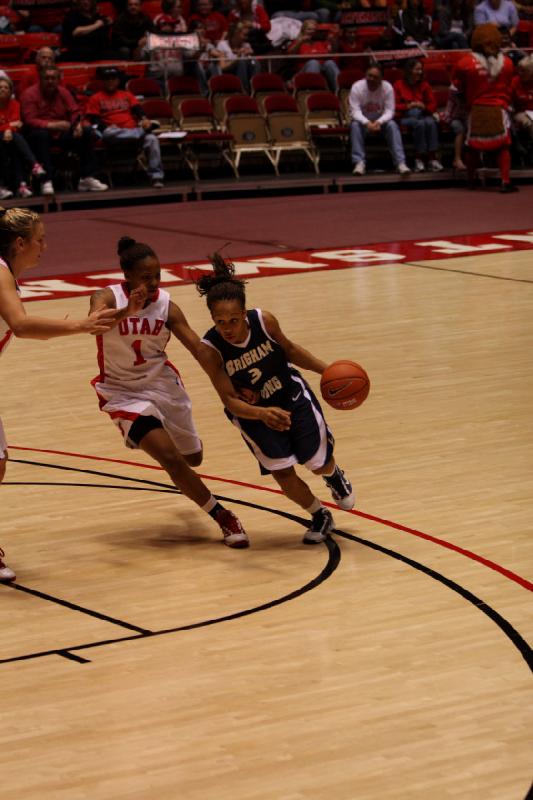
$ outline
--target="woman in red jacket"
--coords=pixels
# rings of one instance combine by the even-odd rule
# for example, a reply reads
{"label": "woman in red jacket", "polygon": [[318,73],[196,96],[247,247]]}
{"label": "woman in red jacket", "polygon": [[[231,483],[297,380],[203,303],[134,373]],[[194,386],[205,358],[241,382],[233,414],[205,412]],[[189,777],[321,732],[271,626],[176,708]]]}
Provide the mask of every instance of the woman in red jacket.
{"label": "woman in red jacket", "polygon": [[[7,172],[6,161],[11,161],[17,187],[17,196],[27,198],[32,196],[32,192],[27,184],[26,179],[29,172],[35,176],[41,176],[45,173],[43,167],[37,163],[35,156],[24,138],[19,131],[22,126],[20,115],[20,104],[12,97],[13,86],[9,78],[0,78],[0,173],[5,176]],[[13,192],[4,186],[0,186],[0,199],[6,199],[13,196]]]}
{"label": "woman in red jacket", "polygon": [[409,130],[413,138],[415,150],[415,172],[423,172],[426,168],[433,172],[438,172],[444,169],[436,154],[439,147],[438,130],[438,125],[433,115],[436,111],[436,101],[430,85],[425,81],[422,63],[415,59],[409,59],[405,64],[404,78],[395,82],[396,112],[403,126]]}

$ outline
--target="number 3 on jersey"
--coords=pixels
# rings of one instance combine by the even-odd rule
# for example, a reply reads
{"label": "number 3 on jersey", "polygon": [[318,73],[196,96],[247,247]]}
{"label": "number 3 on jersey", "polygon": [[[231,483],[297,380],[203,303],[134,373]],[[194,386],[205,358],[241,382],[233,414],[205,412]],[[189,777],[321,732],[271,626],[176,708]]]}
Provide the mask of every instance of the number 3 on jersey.
{"label": "number 3 on jersey", "polygon": [[134,340],[131,345],[136,357],[134,363],[133,361],[133,366],[138,366],[146,363],[146,359],[143,356],[141,350],[141,344],[142,344],[141,340]]}

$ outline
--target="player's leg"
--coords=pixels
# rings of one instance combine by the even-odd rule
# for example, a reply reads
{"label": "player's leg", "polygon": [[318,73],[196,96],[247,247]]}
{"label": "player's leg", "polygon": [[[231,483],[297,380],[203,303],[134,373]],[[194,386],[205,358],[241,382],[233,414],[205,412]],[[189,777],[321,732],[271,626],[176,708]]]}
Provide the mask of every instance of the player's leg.
{"label": "player's leg", "polygon": [[298,458],[298,462],[303,464],[315,474],[322,476],[331,493],[334,500],[341,509],[348,510],[352,509],[356,501],[351,483],[346,477],[342,469],[336,465],[333,455],[334,439],[333,435],[328,427],[319,402],[311,389],[300,376],[297,380],[302,389],[300,399],[295,405],[292,411],[290,436],[293,443],[293,449]]}
{"label": "player's leg", "polygon": [[[0,419],[0,483],[2,482],[5,475],[7,459],[7,446],[3,430],[2,424]],[[4,552],[0,547],[0,582],[9,582],[15,580],[16,576],[13,570],[7,566],[3,560]]]}
{"label": "player's leg", "polygon": [[330,511],[322,505],[319,499],[315,497],[309,487],[297,474],[293,466],[272,471],[272,475],[286,496],[312,516],[311,523],[303,538],[304,544],[315,544],[324,541],[333,528],[334,522]]}
{"label": "player's leg", "polygon": [[317,469],[313,469],[314,474],[321,475],[325,483],[328,487],[331,493],[333,499],[342,510],[351,510],[355,504],[355,496],[351,482],[346,477],[344,471],[336,464],[335,460],[332,456],[323,466]]}
{"label": "player's leg", "polygon": [[230,510],[223,507],[213,496],[207,487],[179,452],[160,422],[153,417],[139,417],[130,428],[128,435],[128,439],[155,459],[167,473],[175,485],[186,496],[199,506],[215,520],[220,527],[224,537],[224,543],[231,547],[238,548],[246,547],[250,544],[248,537],[237,517]]}

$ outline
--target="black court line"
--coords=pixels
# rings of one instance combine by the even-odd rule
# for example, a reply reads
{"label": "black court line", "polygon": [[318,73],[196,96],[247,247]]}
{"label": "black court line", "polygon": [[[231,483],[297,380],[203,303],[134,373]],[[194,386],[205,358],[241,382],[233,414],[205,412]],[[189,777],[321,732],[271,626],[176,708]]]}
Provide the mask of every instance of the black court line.
{"label": "black court line", "polygon": [[[478,272],[459,269],[460,268],[452,268],[433,266],[410,261],[400,263],[404,265],[420,269],[425,269],[440,272],[447,272],[461,274],[468,276],[490,278],[496,280],[530,284],[533,284],[533,280],[516,278],[505,276],[501,276]],[[499,254],[495,251],[492,253],[488,252],[481,254],[472,253],[471,256],[490,255]],[[508,253],[525,252],[523,251],[505,251]],[[469,257],[469,254],[465,254],[464,257]]]}
{"label": "black court line", "polygon": [[[207,231],[197,231],[177,228],[171,225],[165,226],[136,221],[133,227],[147,230],[172,234],[189,236],[195,238],[204,239],[211,239],[219,241],[225,238],[225,234],[212,234]],[[298,248],[278,241],[246,238],[231,236],[231,244],[238,243],[267,246],[284,250],[297,250]],[[91,221],[115,225],[121,225],[128,229],[131,227],[132,223],[119,219],[110,217],[102,218],[95,217]]]}
{"label": "black court line", "polygon": [[[303,586],[281,597],[252,608],[235,612],[231,614],[182,626],[146,632],[134,635],[119,637],[93,642],[79,644],[61,648],[35,652],[19,656],[4,659],[0,659],[1,664],[32,660],[52,655],[61,656],[87,664],[89,660],[73,655],[73,651],[85,650],[123,642],[156,637],[191,630],[237,619],[272,608],[299,597],[315,588],[325,581],[336,569],[340,563],[341,553],[339,546],[334,540],[328,540],[326,544],[328,552],[328,561],[318,576],[314,578]],[[308,521],[279,512],[277,512],[307,526]],[[12,584],[6,584],[7,587],[17,588]]]}
{"label": "black court line", "polygon": [[494,609],[467,589],[459,584],[423,564],[395,551],[359,537],[342,531],[337,531],[337,535],[364,545],[402,562],[427,575],[458,594],[485,614],[494,622],[511,641],[521,654],[529,668],[533,673],[533,650],[513,626]]}
{"label": "black court line", "polygon": [[[530,670],[533,671],[533,652],[528,644],[513,626],[494,609],[464,587],[421,563],[390,549],[352,534],[335,529],[336,534],[346,539],[354,541],[402,562],[431,577],[457,593],[488,616],[500,629],[520,652]],[[334,540],[328,540],[329,559],[326,566],[319,576],[300,589],[266,604],[227,616],[175,628],[143,633],[139,635],[106,640],[102,642],[78,645],[58,650],[45,651],[7,659],[0,659],[0,663],[37,658],[48,655],[62,655],[73,650],[81,650],[122,641],[161,635],[207,626],[254,613],[279,604],[298,596],[318,585],[335,570],[340,562],[340,550]],[[217,496],[218,499],[226,499],[245,506],[267,511],[300,523],[305,526],[308,522],[296,516],[274,509],[268,509],[263,506],[245,501]],[[15,460],[21,463],[122,479],[122,476],[75,468],[23,460]],[[166,490],[173,489],[165,484],[139,479],[140,483],[149,483]],[[336,557],[332,557],[332,548],[336,548]],[[137,480],[125,477],[128,482]],[[91,484],[86,484],[87,488],[91,488]]]}
{"label": "black court line", "polygon": [[70,609],[78,612],[118,626],[144,634],[152,633],[149,629],[143,628],[125,621],[71,602],[43,592],[27,587],[16,582],[7,585],[11,588]]}

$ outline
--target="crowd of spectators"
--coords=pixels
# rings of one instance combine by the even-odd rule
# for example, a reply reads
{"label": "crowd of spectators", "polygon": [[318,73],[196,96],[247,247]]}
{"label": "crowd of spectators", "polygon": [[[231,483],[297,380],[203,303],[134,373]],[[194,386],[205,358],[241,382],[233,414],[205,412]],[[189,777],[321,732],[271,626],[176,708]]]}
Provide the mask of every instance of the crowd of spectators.
{"label": "crowd of spectators", "polygon": [[[252,77],[266,67],[262,56],[278,55],[274,63],[290,89],[295,72],[322,73],[331,92],[337,92],[340,72],[360,63],[362,53],[383,50],[393,50],[406,70],[391,84],[383,79],[382,68],[368,57],[369,71],[353,85],[349,100],[352,161],[356,176],[366,172],[365,144],[367,137],[385,136],[395,168],[404,175],[411,171],[405,157],[403,138],[412,143],[414,172],[440,171],[439,131],[445,123],[454,135],[454,169],[465,169],[464,147],[468,132],[468,105],[456,86],[445,109],[438,109],[433,89],[424,78],[423,58],[401,58],[425,50],[469,50],[474,30],[487,24],[501,32],[501,46],[507,48],[515,69],[508,73],[508,112],[514,112],[514,126],[529,148],[533,130],[533,63],[519,48],[520,20],[530,21],[533,32],[533,5],[504,0],[433,0],[405,0],[394,6],[386,0],[306,0],[115,0],[98,3],[94,0],[10,0],[8,23],[1,31],[58,33],[58,44],[37,49],[15,91],[7,75],[0,77],[0,170],[7,175],[6,163],[11,165],[11,189],[0,183],[0,199],[14,192],[26,198],[39,178],[42,194],[54,193],[53,151],[69,150],[79,154],[81,166],[80,191],[104,191],[108,187],[95,177],[94,149],[98,134],[107,143],[128,139],[137,140],[145,153],[152,185],[162,187],[164,174],[159,143],[137,99],[124,89],[124,73],[109,69],[101,87],[83,106],[62,81],[59,69],[63,64],[103,62],[148,62],[147,73],[160,80],[162,88],[171,75],[194,75],[206,96],[211,76],[229,73],[238,76],[246,93],[250,92]],[[480,64],[490,72],[491,64]]]}

